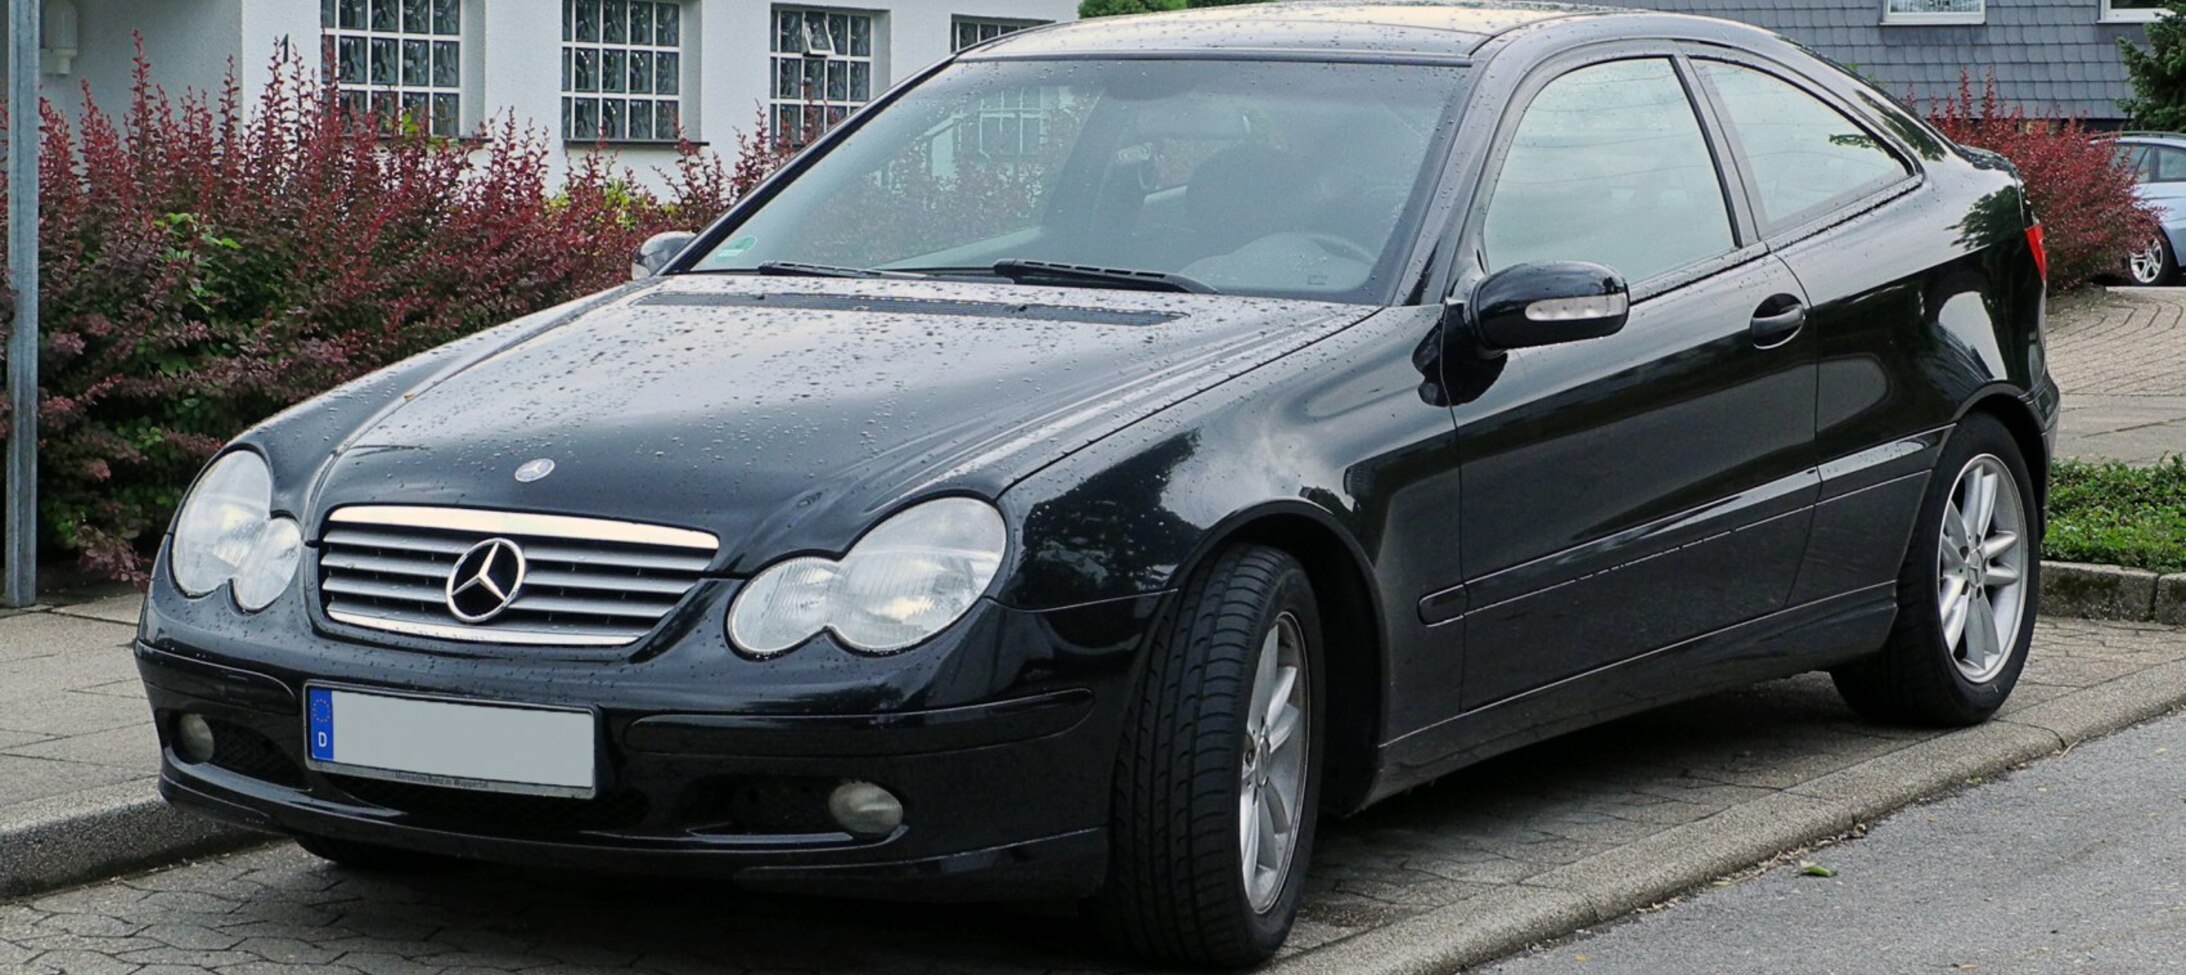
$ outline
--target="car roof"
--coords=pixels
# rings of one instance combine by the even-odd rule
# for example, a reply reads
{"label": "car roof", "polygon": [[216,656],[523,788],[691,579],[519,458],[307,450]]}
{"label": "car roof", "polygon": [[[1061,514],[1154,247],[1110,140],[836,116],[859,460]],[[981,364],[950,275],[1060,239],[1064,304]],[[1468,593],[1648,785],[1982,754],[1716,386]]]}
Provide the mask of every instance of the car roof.
{"label": "car roof", "polygon": [[1609,7],[1517,0],[1472,3],[1467,0],[1302,0],[1279,3],[1247,3],[1151,14],[1094,18],[1012,33],[965,53],[968,59],[1164,52],[1217,52],[1229,50],[1346,52],[1364,54],[1466,56],[1497,35],[1553,19],[1610,16],[1644,16],[1652,12]]}

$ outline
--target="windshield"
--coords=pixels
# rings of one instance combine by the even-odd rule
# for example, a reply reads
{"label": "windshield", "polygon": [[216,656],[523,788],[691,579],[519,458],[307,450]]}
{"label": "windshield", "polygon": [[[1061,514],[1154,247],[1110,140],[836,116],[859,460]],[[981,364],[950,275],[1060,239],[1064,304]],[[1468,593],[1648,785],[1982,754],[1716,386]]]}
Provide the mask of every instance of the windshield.
{"label": "windshield", "polygon": [[692,269],[701,271],[791,270],[787,265],[992,276],[999,262],[1049,262],[1175,275],[1223,293],[1368,302],[1386,301],[1394,263],[1402,260],[1462,82],[1462,69],[1400,64],[1209,60],[1047,60],[958,62],[881,110],[724,236]]}

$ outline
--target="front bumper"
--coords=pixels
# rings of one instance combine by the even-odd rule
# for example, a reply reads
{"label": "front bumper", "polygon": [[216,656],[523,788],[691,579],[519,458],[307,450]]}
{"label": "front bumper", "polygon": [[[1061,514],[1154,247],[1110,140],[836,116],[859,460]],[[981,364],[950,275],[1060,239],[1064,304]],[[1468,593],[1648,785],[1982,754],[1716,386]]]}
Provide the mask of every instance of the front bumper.
{"label": "front bumper", "polygon": [[[857,658],[822,642],[773,661],[748,661],[692,639],[607,662],[596,655],[467,655],[368,645],[302,625],[302,607],[245,618],[185,599],[154,592],[135,650],[164,750],[160,791],[171,803],[243,826],[279,833],[311,834],[477,859],[605,870],[723,877],[752,888],[927,900],[1076,896],[1093,891],[1104,877],[1110,776],[1131,664],[1158,595],[1050,613],[1021,612],[986,603],[933,643],[896,658]],[[306,767],[302,685],[307,680],[522,703],[587,706],[600,714],[600,792],[590,800],[521,796],[390,782],[324,772]],[[844,780],[877,782],[902,798],[905,823],[886,837],[856,837],[838,828],[825,812],[828,793]],[[212,722],[218,747],[209,762],[185,763],[173,747],[175,720],[188,711]],[[711,706],[693,683],[717,680]],[[803,655],[802,665],[765,670]]]}

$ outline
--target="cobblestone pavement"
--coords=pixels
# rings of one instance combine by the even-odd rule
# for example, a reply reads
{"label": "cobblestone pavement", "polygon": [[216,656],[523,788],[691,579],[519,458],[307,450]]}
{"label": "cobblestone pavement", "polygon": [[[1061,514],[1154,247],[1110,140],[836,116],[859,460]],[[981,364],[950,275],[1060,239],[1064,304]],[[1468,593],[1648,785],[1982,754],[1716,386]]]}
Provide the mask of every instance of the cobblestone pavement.
{"label": "cobblestone pavement", "polygon": [[[1132,967],[1102,950],[1066,909],[906,906],[757,896],[706,883],[628,879],[478,866],[403,878],[339,871],[283,845],[0,906],[0,972],[134,975],[333,973],[420,975],[473,971],[576,972],[1115,972]],[[1840,704],[1824,677],[1809,675],[1670,707],[1495,759],[1327,828],[1312,866],[1314,889],[1289,951],[1343,950],[1342,938],[1441,907],[1504,892],[1546,871],[1788,789],[1936,735],[1932,732],[1864,724]],[[2148,625],[2068,620],[2042,624],[2029,666],[2004,720],[2020,708],[2186,657],[2186,632]]]}
{"label": "cobblestone pavement", "polygon": [[2061,456],[2083,459],[2115,459],[2148,464],[2167,454],[2186,454],[2186,288],[2120,288],[2101,294],[2057,300],[2053,307],[2048,328],[2050,370],[2065,393],[2058,449]]}

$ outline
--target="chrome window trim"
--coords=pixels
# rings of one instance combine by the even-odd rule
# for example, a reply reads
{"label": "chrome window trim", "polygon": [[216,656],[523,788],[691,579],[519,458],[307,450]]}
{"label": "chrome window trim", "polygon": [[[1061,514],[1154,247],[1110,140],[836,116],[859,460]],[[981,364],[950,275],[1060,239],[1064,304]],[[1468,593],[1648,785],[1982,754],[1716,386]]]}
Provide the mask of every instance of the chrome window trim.
{"label": "chrome window trim", "polygon": [[487,536],[511,534],[582,541],[646,545],[705,550],[709,555],[719,549],[718,537],[708,532],[641,523],[571,516],[447,507],[372,504],[344,506],[327,514],[328,523],[390,526],[479,533]]}

